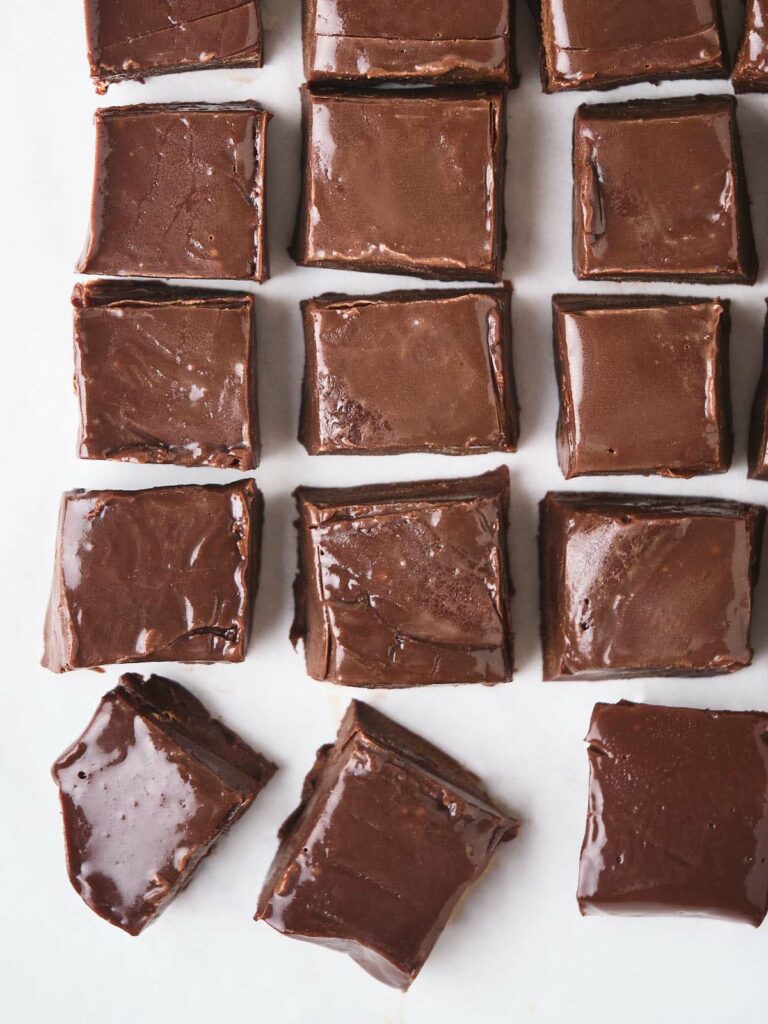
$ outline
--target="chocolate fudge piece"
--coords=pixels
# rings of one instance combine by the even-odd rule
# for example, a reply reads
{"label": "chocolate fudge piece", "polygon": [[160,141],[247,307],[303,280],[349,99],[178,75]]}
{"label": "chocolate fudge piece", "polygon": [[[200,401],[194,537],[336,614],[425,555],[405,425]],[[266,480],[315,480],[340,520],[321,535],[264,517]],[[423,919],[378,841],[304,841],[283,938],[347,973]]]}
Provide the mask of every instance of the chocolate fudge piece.
{"label": "chocolate fudge piece", "polygon": [[749,443],[748,476],[754,479],[768,480],[768,319],[767,317],[764,332],[764,342],[763,365],[754,398],[751,417]]}
{"label": "chocolate fudge piece", "polygon": [[419,451],[459,455],[483,452],[517,450],[518,412],[512,364],[511,285],[501,289],[396,292],[375,296],[326,295],[302,303],[306,356],[300,439],[310,454],[390,454]]}
{"label": "chocolate fudge piece", "polygon": [[268,275],[264,193],[266,128],[271,115],[253,102],[221,104],[186,103],[116,107],[95,111],[96,156],[90,230],[77,270],[82,273],[118,276],[264,280]]}
{"label": "chocolate fudge piece", "polygon": [[302,0],[305,79],[311,82],[330,81],[428,81],[473,83],[494,82],[509,84],[516,81],[514,58],[514,4],[507,0],[419,0],[418,4],[401,0]]}
{"label": "chocolate fudge piece", "polygon": [[602,0],[534,0],[534,10],[539,16],[542,45],[541,52],[542,83],[546,92],[557,92],[570,89],[607,89],[642,81],[658,82],[665,79],[726,77],[728,70],[728,58],[719,0],[643,0],[640,4]]}
{"label": "chocolate fudge piece", "polygon": [[555,359],[560,393],[560,411],[557,434],[560,467],[566,478],[590,474],[635,473],[682,477],[727,471],[733,451],[728,371],[729,309],[728,301],[684,298],[628,296],[624,297],[560,295],[553,298]]}
{"label": "chocolate fudge piece", "polygon": [[406,990],[419,973],[457,904],[487,868],[499,844],[515,837],[520,823],[495,808],[478,778],[436,747],[364,704],[353,700],[345,716],[335,744],[322,747],[304,784],[301,803],[279,831],[280,845],[261,893],[255,920],[264,920],[279,932],[347,953],[366,971],[386,984]]}
{"label": "chocolate fudge piece", "polygon": [[747,0],[747,7],[743,38],[737,57],[732,78],[734,88],[737,93],[768,91],[768,0]]}
{"label": "chocolate fudge piece", "polygon": [[141,80],[150,76],[209,68],[261,67],[262,61],[262,30],[259,0],[232,3],[232,0],[165,0],[161,3],[114,0],[84,0],[91,76],[99,93],[104,93],[110,84],[129,79]]}
{"label": "chocolate fudge piece", "polygon": [[584,106],[577,110],[574,132],[574,269],[578,279],[638,279],[753,284],[757,274],[757,263],[736,116],[736,101],[728,95]]}
{"label": "chocolate fudge piece", "polygon": [[75,348],[75,383],[80,409],[79,457],[84,458],[250,470],[258,465],[260,447],[256,391],[254,298],[249,294],[174,288],[159,284],[145,286],[114,281],[100,281],[76,285],[73,295]]}
{"label": "chocolate fudge piece", "polygon": [[96,914],[132,935],[137,935],[160,914],[191,879],[200,862],[250,806],[277,768],[245,743],[238,735],[211,717],[199,700],[179,684],[154,675],[146,679],[132,673],[122,676],[118,686],[105,695],[88,727],[54,764],[51,771],[60,791],[68,871],[73,888]]}
{"label": "chocolate fudge piece", "polygon": [[372,687],[401,687],[440,683],[498,683],[511,680],[513,668],[513,636],[509,605],[511,591],[506,550],[509,474],[505,466],[481,476],[463,479],[336,489],[299,488],[296,493],[299,516],[299,572],[296,582],[296,616],[292,632],[293,643],[303,639],[309,676],[345,685]]}
{"label": "chocolate fudge piece", "polygon": [[292,252],[298,264],[444,279],[500,281],[504,246],[505,100],[504,91],[430,90],[334,91],[303,87],[304,162],[302,192]]}
{"label": "chocolate fudge piece", "polygon": [[714,499],[671,498],[602,494],[549,493],[541,504],[540,552],[542,636],[545,680],[628,678],[634,676],[697,676],[732,672],[751,663],[750,630],[753,588],[758,576],[765,508]]}
{"label": "chocolate fudge piece", "polygon": [[227,485],[180,486],[131,491],[71,491],[64,494],[61,505],[53,582],[45,629],[44,665],[55,672],[114,663],[150,661],[237,662],[244,660],[257,579],[262,510],[261,496],[251,479]]}
{"label": "chocolate fudge piece", "polygon": [[768,714],[761,712],[710,711],[645,705],[622,701],[617,705],[596,704],[587,738],[590,767],[588,818],[581,857],[578,896],[581,913],[676,914],[722,917],[760,925],[768,910]]}

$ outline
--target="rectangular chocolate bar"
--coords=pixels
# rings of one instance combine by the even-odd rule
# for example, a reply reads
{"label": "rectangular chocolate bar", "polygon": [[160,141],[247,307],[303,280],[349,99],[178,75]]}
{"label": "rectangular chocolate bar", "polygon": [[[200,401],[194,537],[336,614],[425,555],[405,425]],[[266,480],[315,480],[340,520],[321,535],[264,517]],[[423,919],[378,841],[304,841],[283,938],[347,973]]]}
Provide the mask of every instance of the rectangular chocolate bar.
{"label": "rectangular chocolate bar", "polygon": [[511,85],[516,79],[514,60],[514,3],[509,0],[420,0],[417,4],[395,0],[302,0],[305,79],[310,82],[335,81],[424,81],[474,83],[495,82]]}
{"label": "rectangular chocolate bar", "polygon": [[728,58],[719,0],[642,0],[638,3],[604,0],[533,0],[533,7],[538,16],[542,42],[541,57],[542,81],[546,93],[572,89],[607,89],[642,81],[658,82],[665,79],[700,78],[725,78],[728,71]]}
{"label": "rectangular chocolate bar", "polygon": [[261,495],[251,479],[226,485],[180,486],[131,491],[71,491],[64,494],[61,505],[52,589],[45,628],[44,666],[56,672],[115,663],[151,661],[236,662],[244,660],[257,581],[262,511]]}
{"label": "rectangular chocolate bar", "polygon": [[557,437],[560,467],[566,478],[589,474],[650,473],[673,477],[690,477],[698,474],[726,472],[730,464],[733,446],[729,386],[728,353],[730,322],[728,301],[672,297],[561,295],[553,297],[554,342],[560,401]]}
{"label": "rectangular chocolate bar", "polygon": [[513,636],[509,605],[511,590],[506,551],[509,475],[506,466],[480,476],[463,479],[336,489],[299,488],[296,493],[299,516],[299,572],[296,582],[296,616],[292,632],[293,643],[303,640],[309,676],[339,684],[366,687],[406,687],[438,683],[498,683],[511,680],[513,669]]}
{"label": "rectangular chocolate bar", "polygon": [[161,3],[114,0],[85,0],[85,13],[91,76],[99,93],[104,93],[110,84],[125,80],[141,80],[151,76],[202,69],[260,67],[262,63],[262,30],[259,0],[165,0]]}
{"label": "rectangular chocolate bar", "polygon": [[751,416],[749,442],[748,474],[750,478],[764,480],[768,480],[768,316],[765,321],[763,352],[763,366],[754,397]]}
{"label": "rectangular chocolate bar", "polygon": [[370,296],[325,295],[302,303],[306,357],[300,439],[310,454],[360,454],[379,455],[421,451],[456,455],[516,450],[518,437],[518,411],[512,363],[511,285],[500,289],[412,291]]}
{"label": "rectangular chocolate bar", "polygon": [[549,493],[541,503],[540,537],[542,642],[545,680],[604,679],[638,676],[698,676],[732,672],[751,663],[750,629],[754,586],[758,576],[766,510],[759,506],[712,499],[647,497],[612,494]]}
{"label": "rectangular chocolate bar", "polygon": [[75,383],[80,409],[79,457],[83,458],[252,470],[258,465],[260,447],[256,390],[254,298],[250,294],[106,281],[77,284],[73,294],[75,357]]}
{"label": "rectangular chocolate bar", "polygon": [[96,155],[90,230],[76,271],[86,274],[145,277],[263,280],[269,275],[265,225],[265,165],[267,124],[271,115],[253,102],[222,104],[184,103],[114,107],[95,111]]}
{"label": "rectangular chocolate bar", "polygon": [[504,248],[505,96],[504,90],[349,90],[338,92],[304,86],[302,90],[304,143],[302,192],[292,252],[299,265],[399,274],[445,280],[500,281]]}
{"label": "rectangular chocolate bar", "polygon": [[730,712],[643,705],[622,701],[616,705],[596,704],[587,738],[590,767],[589,805],[580,866],[578,901],[582,913],[679,914],[728,918],[760,926],[768,911],[768,714],[761,712]]}
{"label": "rectangular chocolate bar", "polygon": [[407,989],[419,973],[456,906],[489,865],[499,844],[515,837],[520,823],[496,808],[477,777],[445,753],[362,702],[351,702],[334,745],[322,746],[304,784],[301,803],[281,828],[279,848],[261,893],[256,916],[279,932],[345,952],[373,977],[396,988]]}
{"label": "rectangular chocolate bar", "polygon": [[580,280],[662,280],[686,282],[754,284],[758,268],[736,116],[736,102],[732,96],[703,96],[579,107],[575,118],[573,150],[574,182],[574,271]]}
{"label": "rectangular chocolate bar", "polygon": [[157,676],[125,674],[116,687],[105,695],[86,730],[58,759],[51,770],[60,792],[68,873],[73,888],[96,914],[132,935],[138,935],[188,885],[200,863],[251,805],[277,768],[211,715],[195,696],[179,684]]}
{"label": "rectangular chocolate bar", "polygon": [[734,90],[738,93],[768,91],[768,0],[746,0],[746,14],[743,35],[734,68],[732,78]]}

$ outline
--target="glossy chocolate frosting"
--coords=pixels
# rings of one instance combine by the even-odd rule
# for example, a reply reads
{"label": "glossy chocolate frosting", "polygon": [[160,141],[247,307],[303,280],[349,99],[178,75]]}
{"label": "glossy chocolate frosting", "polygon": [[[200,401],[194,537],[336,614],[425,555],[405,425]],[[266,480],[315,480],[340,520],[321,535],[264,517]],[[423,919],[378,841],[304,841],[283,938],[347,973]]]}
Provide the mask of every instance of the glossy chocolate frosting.
{"label": "glossy chocolate frosting", "polygon": [[134,674],[122,675],[119,685],[104,696],[89,726],[55,763],[51,771],[60,791],[69,877],[75,890],[92,910],[112,924],[136,936],[157,917],[188,883],[201,860],[249,807],[277,769],[228,728],[212,718],[198,699],[179,684],[154,675],[145,680]]}
{"label": "glossy chocolate frosting", "polygon": [[262,508],[261,496],[251,479],[227,485],[181,486],[132,491],[71,491],[64,494],[61,505],[52,590],[46,621],[43,664],[54,672],[106,664],[143,661],[240,662],[245,657],[252,604],[256,591]]}
{"label": "glossy chocolate frosting", "polygon": [[505,0],[386,0],[302,0],[305,77],[309,81],[382,81],[497,82],[507,84],[515,80],[514,55],[514,3]]}
{"label": "glossy chocolate frosting", "polygon": [[644,279],[754,284],[758,271],[736,117],[736,101],[730,96],[701,97],[583,106],[577,110],[574,131],[574,270],[580,279]]}
{"label": "glossy chocolate frosting", "polygon": [[303,185],[292,252],[298,264],[451,280],[500,281],[504,246],[505,96],[503,90],[349,90],[337,92],[305,86],[302,90],[304,129]]}
{"label": "glossy chocolate frosting", "polygon": [[111,83],[127,79],[141,79],[154,75],[209,68],[260,67],[262,62],[262,31],[259,0],[162,0],[84,0],[91,75],[98,92],[103,94]]}
{"label": "glossy chocolate frosting", "polygon": [[76,285],[73,295],[75,355],[75,386],[80,408],[79,457],[84,458],[250,470],[257,466],[260,448],[256,391],[254,298],[248,294],[107,281]]}
{"label": "glossy chocolate frosting", "polygon": [[346,953],[377,979],[395,987],[407,989],[421,969],[459,901],[487,867],[499,843],[514,838],[520,824],[495,808],[478,779],[446,754],[367,705],[354,700],[349,707],[334,745],[320,748],[315,765],[305,780],[301,803],[281,828],[280,846],[261,893],[256,916],[280,932]]}
{"label": "glossy chocolate frosting", "polygon": [[540,538],[542,635],[545,679],[597,679],[669,675],[693,676],[732,672],[751,663],[750,630],[753,588],[758,574],[765,515],[763,507],[713,499],[645,497],[610,494],[549,493],[541,504]]}
{"label": "glossy chocolate frosting", "polygon": [[299,573],[295,584],[296,614],[291,639],[304,641],[307,671],[315,679],[362,687],[402,687],[441,683],[498,683],[511,680],[513,669],[513,636],[509,605],[511,591],[506,552],[509,475],[505,466],[482,476],[463,479],[338,489],[299,488],[296,493],[299,516]]}
{"label": "glossy chocolate frosting", "polygon": [[760,925],[768,910],[768,713],[712,711],[642,705],[623,701],[616,705],[596,704],[587,738],[590,767],[588,818],[581,857],[578,896],[581,913],[676,914],[723,917]]}
{"label": "glossy chocolate frosting", "polygon": [[374,296],[325,295],[302,303],[306,356],[300,439],[310,454],[391,454],[420,451],[459,455],[491,451],[515,451],[518,437],[518,412],[512,364],[511,285],[500,289],[421,291],[396,292]]}
{"label": "glossy chocolate frosting", "polygon": [[82,273],[118,276],[264,280],[268,275],[264,195],[267,122],[271,115],[253,102],[221,104],[187,103],[106,108],[95,111],[96,154],[90,230],[77,270]]}
{"label": "glossy chocolate frosting", "polygon": [[669,297],[560,295],[553,298],[555,358],[560,392],[560,411],[557,434],[560,467],[566,478],[589,474],[635,473],[682,477],[727,471],[733,453],[728,369],[729,309],[728,301]]}
{"label": "glossy chocolate frosting", "polygon": [[607,89],[639,81],[657,82],[664,79],[725,77],[728,69],[727,47],[722,22],[719,0],[650,0],[631,2],[627,0],[540,0],[540,26],[542,42],[542,80],[546,92],[556,92],[569,89]]}
{"label": "glossy chocolate frosting", "polygon": [[743,36],[735,64],[732,78],[735,91],[739,93],[753,91],[768,91],[768,0],[746,0],[746,16]]}
{"label": "glossy chocolate frosting", "polygon": [[755,479],[768,480],[768,316],[764,328],[763,365],[754,398],[751,417],[749,443],[749,476]]}

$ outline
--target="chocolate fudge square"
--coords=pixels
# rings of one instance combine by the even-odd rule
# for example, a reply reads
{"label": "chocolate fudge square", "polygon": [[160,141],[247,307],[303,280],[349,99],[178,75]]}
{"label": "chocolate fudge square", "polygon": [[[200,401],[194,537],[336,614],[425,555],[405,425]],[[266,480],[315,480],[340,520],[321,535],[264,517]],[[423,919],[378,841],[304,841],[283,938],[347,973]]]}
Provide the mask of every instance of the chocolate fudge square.
{"label": "chocolate fudge square", "polygon": [[513,668],[513,636],[509,605],[511,590],[506,551],[509,475],[505,466],[482,476],[462,479],[337,489],[298,488],[296,495],[299,514],[299,573],[295,584],[296,614],[292,635],[294,643],[303,640],[308,674],[315,679],[362,687],[405,687],[439,683],[499,683],[511,680]]}
{"label": "chocolate fudge square", "polygon": [[584,106],[577,110],[574,132],[574,268],[578,279],[633,279],[754,284],[758,271],[736,116],[736,100],[727,96],[703,97]]}
{"label": "chocolate fudge square", "polygon": [[157,676],[126,675],[103,697],[89,726],[55,763],[51,771],[60,791],[68,871],[73,888],[96,914],[132,935],[139,935],[186,886],[204,857],[246,811],[277,768],[211,715],[196,697],[179,684]]}
{"label": "chocolate fudge square", "polygon": [[253,102],[215,105],[202,103],[115,107],[95,111],[96,155],[90,231],[77,269],[79,273],[118,276],[264,280],[268,275],[264,196],[266,131],[269,114]]}
{"label": "chocolate fudge square", "polygon": [[642,81],[658,82],[667,79],[726,77],[728,70],[727,48],[719,0],[642,0],[641,4],[612,0],[534,0],[534,6],[540,7],[541,57],[542,80],[546,93],[572,89],[607,89]]}
{"label": "chocolate fudge square", "polygon": [[616,705],[596,704],[587,738],[590,772],[588,815],[580,868],[578,899],[582,913],[679,914],[727,918],[759,926],[768,912],[768,715],[762,712],[711,711],[643,705],[622,701]]}
{"label": "chocolate fudge square", "polygon": [[80,410],[78,453],[81,458],[250,470],[258,465],[260,447],[256,390],[254,298],[249,294],[108,281],[76,285],[73,295],[75,356],[75,384]]}
{"label": "chocolate fudge square", "polygon": [[326,295],[302,303],[306,357],[300,439],[310,454],[393,454],[405,452],[432,452],[455,455],[516,450],[518,437],[518,411],[512,363],[511,285],[499,289],[394,292],[375,296]]}
{"label": "chocolate fudge square", "polygon": [[768,0],[746,0],[746,15],[743,36],[733,71],[732,80],[736,93],[768,91]]}
{"label": "chocolate fudge square", "polygon": [[733,672],[751,663],[750,629],[754,586],[758,575],[765,516],[763,507],[713,499],[673,498],[602,494],[548,493],[541,505],[540,536],[542,636],[545,680],[611,679],[638,676],[699,676]]}
{"label": "chocolate fudge square", "polygon": [[504,246],[505,97],[503,90],[475,91],[460,90],[334,91],[302,88],[304,145],[302,194],[292,252],[298,264],[450,280],[500,281]]}
{"label": "chocolate fudge square", "polygon": [[419,0],[419,4],[374,0],[302,0],[305,79],[310,82],[335,81],[362,82],[401,81],[421,81],[513,84],[516,79],[514,60],[514,4],[507,0]]}
{"label": "chocolate fudge square", "polygon": [[748,475],[754,479],[768,480],[768,319],[767,317],[764,331],[763,364],[753,403],[751,418],[749,444]]}
{"label": "chocolate fudge square", "polygon": [[565,478],[593,474],[633,473],[683,477],[727,471],[733,453],[728,369],[729,303],[723,300],[630,296],[619,297],[560,295],[553,298],[554,342],[560,401],[557,437],[560,466]]}
{"label": "chocolate fudge square", "polygon": [[161,3],[114,0],[85,0],[85,14],[91,76],[99,93],[104,93],[110,84],[124,80],[141,80],[151,76],[202,69],[260,67],[262,63],[262,30],[259,0],[232,3],[231,0],[165,0]]}
{"label": "chocolate fudge square", "polygon": [[499,844],[515,838],[519,822],[495,808],[478,778],[440,750],[364,703],[353,701],[346,713],[335,744],[322,747],[304,785],[301,802],[279,831],[280,846],[263,887],[256,916],[284,934],[344,952],[378,980],[405,991],[419,973],[457,904],[487,868]]}
{"label": "chocolate fudge square", "polygon": [[44,665],[55,672],[114,663],[153,661],[206,662],[239,662],[245,658],[252,605],[256,594],[262,511],[261,495],[251,479],[225,485],[190,485],[131,491],[71,491],[64,494],[61,505],[52,589],[45,627]]}

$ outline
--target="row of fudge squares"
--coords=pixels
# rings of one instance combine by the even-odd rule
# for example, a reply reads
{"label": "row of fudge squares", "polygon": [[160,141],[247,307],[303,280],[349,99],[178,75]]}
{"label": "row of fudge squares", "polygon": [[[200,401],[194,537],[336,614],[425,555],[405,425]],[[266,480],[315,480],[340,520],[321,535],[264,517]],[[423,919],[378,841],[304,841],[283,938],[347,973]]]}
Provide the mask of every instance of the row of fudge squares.
{"label": "row of fudge squares", "polygon": [[[509,558],[509,472],[505,466],[476,478],[335,489],[298,489],[298,562],[292,642],[302,642],[309,676],[346,686],[387,688],[466,683],[497,684],[513,678],[514,656]],[[664,675],[704,675],[733,672],[752,661],[750,637],[754,587],[758,578],[765,509],[725,500],[550,492],[540,505],[541,629],[545,680],[572,680]],[[62,500],[51,597],[46,621],[44,664],[54,672],[126,662],[242,662],[257,587],[262,501],[253,480],[224,485],[190,485],[134,491],[71,491]]]}
{"label": "row of fudge squares", "polygon": [[[514,0],[421,0],[417,5],[391,0],[302,0],[302,28],[305,77],[310,82],[374,83],[379,82],[516,83]],[[547,93],[573,89],[605,89],[636,82],[680,78],[724,78],[731,70],[719,0],[644,0],[640,5],[609,0],[529,0],[540,31],[542,83]],[[259,0],[231,4],[230,0],[168,0],[162,5],[125,3],[120,0],[85,0],[90,72],[99,93],[115,82],[183,71],[216,68],[262,67],[263,37]],[[768,0],[748,0],[743,39],[732,75],[736,91],[768,89]]]}
{"label": "row of fudge squares", "polygon": [[[310,455],[427,452],[455,455],[516,451],[519,435],[519,412],[512,362],[511,286],[494,289],[411,291],[368,296],[324,295],[302,303],[306,355],[299,437]],[[257,403],[254,298],[250,294],[101,280],[76,286],[74,293],[75,381],[80,410],[79,456],[85,458],[251,470],[259,463],[260,443]],[[682,477],[728,470],[733,450],[729,384],[730,305],[727,300],[665,297],[570,295],[553,299],[554,343],[560,402],[557,446],[563,475],[651,473]],[[750,476],[768,479],[768,373],[764,373],[755,397],[750,449]]]}
{"label": "row of fudge squares", "polygon": [[[406,990],[417,976],[459,902],[485,872],[501,845],[517,836],[521,822],[494,803],[478,777],[440,749],[362,702],[352,701],[334,743],[321,748],[304,784],[300,802],[279,831],[279,848],[262,887],[255,916],[281,933],[346,953],[381,982]],[[587,738],[590,773],[587,819],[576,895],[581,913],[690,914],[729,918],[760,926],[768,911],[768,713],[722,712],[622,703],[595,706]],[[165,678],[127,675],[103,698],[89,726],[52,766],[61,801],[68,872],[73,888],[97,915],[136,936],[187,886],[199,864],[251,805],[277,768],[219,721],[187,689]]]}
{"label": "row of fudge squares", "polygon": [[[505,95],[501,90],[332,91],[303,87],[303,178],[292,254],[299,265],[467,281],[501,281],[505,247],[504,187],[506,163]],[[574,193],[573,263],[579,279],[650,280],[755,283],[758,267],[733,96],[700,97],[579,107],[575,120],[573,154]],[[266,229],[265,168],[268,113],[254,103],[149,105],[103,109],[96,113],[96,162],[90,230],[77,270],[83,273],[116,276],[264,280],[269,274]]]}

